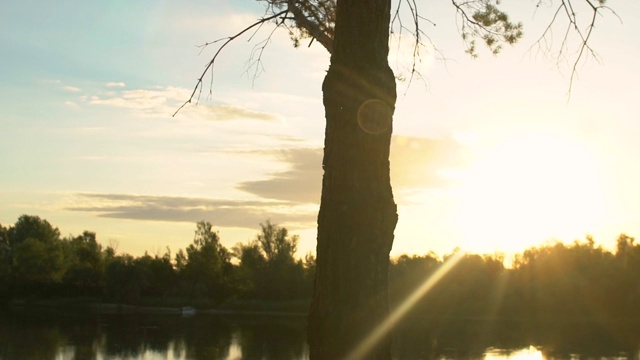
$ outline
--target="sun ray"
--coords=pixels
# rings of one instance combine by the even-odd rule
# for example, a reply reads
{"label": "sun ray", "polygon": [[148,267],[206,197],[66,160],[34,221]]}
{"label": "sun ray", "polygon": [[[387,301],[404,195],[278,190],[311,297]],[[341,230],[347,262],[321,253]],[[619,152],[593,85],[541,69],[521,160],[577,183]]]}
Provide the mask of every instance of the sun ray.
{"label": "sun ray", "polygon": [[465,253],[459,250],[452,256],[436,271],[430,276],[412,293],[388,315],[386,319],[377,326],[346,358],[348,360],[355,360],[364,358],[388,332],[392,330],[397,323],[414,307],[416,303],[453,269],[458,262],[464,257]]}

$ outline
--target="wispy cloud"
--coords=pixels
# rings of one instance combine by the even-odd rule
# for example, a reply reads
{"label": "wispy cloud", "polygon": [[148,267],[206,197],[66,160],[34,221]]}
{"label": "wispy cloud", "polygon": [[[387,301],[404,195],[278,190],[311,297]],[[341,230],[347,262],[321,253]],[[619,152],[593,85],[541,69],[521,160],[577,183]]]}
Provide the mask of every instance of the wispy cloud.
{"label": "wispy cloud", "polygon": [[178,222],[196,222],[202,220],[210,221],[217,226],[224,227],[236,227],[253,229],[256,225],[269,217],[279,222],[312,226],[316,218],[316,211],[310,208],[298,206],[294,203],[278,201],[255,201],[181,197],[169,196],[147,196],[124,194],[77,194],[75,204],[67,207],[66,210],[96,213],[100,217],[137,220],[169,221]]}
{"label": "wispy cloud", "polygon": [[201,116],[205,119],[216,121],[235,120],[249,119],[263,121],[275,121],[279,120],[277,116],[265,112],[261,112],[239,107],[228,105],[216,105],[214,106],[204,106]]}
{"label": "wispy cloud", "polygon": [[72,86],[63,86],[63,89],[70,92],[78,92],[82,91],[82,89],[78,87]]}
{"label": "wispy cloud", "polygon": [[167,107],[178,99],[186,98],[188,92],[184,89],[172,87],[162,87],[151,89],[136,89],[111,92],[102,96],[94,95],[89,98],[89,103],[93,105],[102,105],[136,110],[140,114],[152,115],[161,113],[165,115],[170,114]]}
{"label": "wispy cloud", "polygon": [[75,109],[79,108],[79,106],[77,102],[73,101],[66,101],[65,100],[64,105],[70,108]]}
{"label": "wispy cloud", "polygon": [[[116,107],[130,110],[139,116],[150,117],[160,117],[167,118],[171,116],[190,95],[190,91],[182,88],[168,86],[145,89],[113,89],[108,92],[87,97],[86,101],[93,105]],[[183,108],[179,115],[183,117],[214,121],[254,120],[259,121],[280,121],[279,117],[270,113],[252,110],[239,106],[225,104],[213,105],[198,104],[200,105]]]}
{"label": "wispy cloud", "polygon": [[124,87],[127,85],[123,82],[108,82],[104,85],[107,87],[114,88],[119,88]]}

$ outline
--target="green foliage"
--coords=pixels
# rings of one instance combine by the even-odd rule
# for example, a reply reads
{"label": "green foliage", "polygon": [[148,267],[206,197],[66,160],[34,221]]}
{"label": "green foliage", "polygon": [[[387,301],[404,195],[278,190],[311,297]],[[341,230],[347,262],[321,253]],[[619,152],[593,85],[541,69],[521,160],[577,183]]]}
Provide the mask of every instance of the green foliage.
{"label": "green foliage", "polygon": [[[255,298],[267,300],[278,300],[304,298],[309,296],[312,283],[309,275],[309,268],[305,268],[303,262],[294,258],[297,248],[298,236],[289,236],[287,229],[274,224],[267,220],[265,224],[260,224],[262,230],[256,237],[255,241],[245,245],[237,244],[233,252],[240,262],[237,271],[237,277],[242,296],[246,298]],[[311,265],[312,259],[307,257],[307,264]]]}
{"label": "green foliage", "polygon": [[33,290],[37,288],[45,289],[60,282],[64,273],[63,262],[63,254],[59,243],[51,242],[44,242],[35,238],[27,238],[16,245],[13,252],[12,267],[13,275],[17,283],[26,289]]}
{"label": "green foliage", "polygon": [[3,227],[0,223],[0,300],[8,296],[8,290],[11,273],[10,245],[8,235],[8,229]]}
{"label": "green foliage", "polygon": [[500,0],[474,0],[462,2],[452,1],[460,18],[461,35],[466,47],[466,52],[473,57],[478,57],[476,39],[480,39],[495,56],[502,50],[502,42],[513,46],[523,35],[523,26],[521,22],[512,22],[507,14],[499,8]]}
{"label": "green foliage", "polygon": [[37,216],[25,215],[21,215],[18,219],[14,226],[8,229],[8,238],[10,246],[15,246],[28,239],[32,238],[44,243],[53,243],[60,239],[60,233],[58,229],[53,227],[47,220],[41,219]]}
{"label": "green foliage", "polygon": [[[57,229],[38,217],[23,215],[13,227],[0,227],[0,297],[45,298],[53,296],[102,297],[105,301],[138,304],[188,302],[195,304],[225,305],[230,308],[257,307],[261,305],[309,300],[315,272],[315,257],[308,253],[303,260],[295,258],[298,237],[289,235],[287,229],[266,221],[252,242],[234,246],[232,253],[221,244],[219,235],[208,222],[197,222],[193,242],[184,250],[180,249],[173,258],[169,249],[162,255],[134,257],[126,254],[116,254],[114,247],[102,248],[93,232],[86,231],[79,235],[61,239]],[[596,246],[592,238],[568,244],[558,243],[531,248],[516,256],[512,268],[504,268],[502,255],[483,256],[468,254],[412,309],[410,318],[422,321],[439,318],[454,319],[523,319],[535,321],[608,321],[612,319],[640,318],[640,284],[637,279],[640,274],[640,247],[632,237],[623,234],[618,237],[615,254]],[[421,256],[401,256],[393,260],[389,272],[389,298],[392,308],[398,306],[440,268],[450,255],[440,258],[432,253]]]}
{"label": "green foliage", "polygon": [[102,288],[104,279],[104,264],[102,248],[96,239],[96,234],[85,230],[82,235],[68,238],[63,243],[63,247],[66,270],[63,278],[63,282],[67,288],[67,292],[71,295],[79,296],[82,295],[99,295]]}
{"label": "green foliage", "polygon": [[180,275],[185,286],[184,290],[194,297],[206,297],[218,300],[221,300],[229,296],[229,286],[228,281],[231,270],[230,255],[229,251],[221,244],[218,233],[213,231],[211,223],[202,221],[197,223],[197,227],[193,242],[186,250],[186,259],[180,253],[180,264],[181,268]]}
{"label": "green foliage", "polygon": [[106,277],[105,286],[105,292],[106,298],[110,301],[131,303],[136,304],[140,302],[141,296],[140,285],[143,281],[141,274],[136,271],[133,263],[134,259],[130,256],[122,255],[109,259],[106,265],[105,273]]}
{"label": "green foliage", "polygon": [[[318,35],[311,33],[309,24],[313,24],[314,28],[332,38],[334,33],[335,20],[336,0],[257,0],[266,3],[268,8],[279,11],[288,9],[292,16],[285,18],[291,23],[285,23],[295,47],[299,46],[301,41],[305,39],[312,39]],[[283,19],[279,19],[276,21],[283,21]]]}
{"label": "green foliage", "polygon": [[49,295],[51,289],[60,283],[65,270],[59,230],[51,225],[48,221],[41,219],[37,216],[21,215],[13,226],[2,230],[0,236],[0,278],[4,283],[8,292],[18,294],[36,294],[40,296]]}
{"label": "green foliage", "polygon": [[261,231],[257,236],[257,241],[260,245],[263,254],[268,262],[289,262],[294,261],[294,255],[297,249],[297,244],[299,240],[298,236],[289,237],[287,229],[271,223],[268,219],[265,224],[260,223]]}
{"label": "green foliage", "polygon": [[[458,13],[461,36],[466,48],[466,52],[473,57],[478,57],[477,40],[481,41],[495,56],[502,50],[502,44],[514,45],[523,35],[523,24],[511,20],[506,12],[500,9],[501,0],[473,0],[460,2],[455,0],[451,2]],[[267,4],[267,12],[273,14],[287,9],[287,15],[275,20],[279,25],[284,25],[287,29],[295,47],[300,46],[301,42],[306,39],[333,38],[336,18],[336,0],[257,0]],[[411,30],[419,46],[421,42],[421,38],[425,33],[421,27],[420,21],[425,19],[418,13],[417,4],[408,5],[415,28]],[[400,17],[400,9],[401,1],[394,16],[394,20]],[[399,31],[409,30],[399,21],[400,27]],[[604,4],[605,0],[598,0],[600,5]],[[392,23],[390,29],[393,33],[394,29]]]}

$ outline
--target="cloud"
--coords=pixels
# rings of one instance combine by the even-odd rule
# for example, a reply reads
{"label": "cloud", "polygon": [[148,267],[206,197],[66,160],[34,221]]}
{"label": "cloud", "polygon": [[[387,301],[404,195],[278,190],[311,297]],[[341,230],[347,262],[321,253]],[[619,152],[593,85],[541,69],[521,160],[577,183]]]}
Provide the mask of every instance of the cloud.
{"label": "cloud", "polygon": [[244,108],[228,105],[218,105],[216,106],[204,106],[204,110],[201,115],[204,119],[209,120],[217,121],[234,120],[249,119],[263,121],[274,121],[278,120],[278,117],[268,113],[251,110]]}
{"label": "cloud", "polygon": [[188,96],[188,92],[184,89],[172,87],[166,87],[162,88],[125,90],[117,92],[112,92],[103,96],[94,95],[89,98],[90,105],[102,105],[136,110],[140,114],[152,115],[162,113],[165,115],[169,115],[168,105],[179,99],[183,99]]}
{"label": "cloud", "polygon": [[64,103],[67,107],[75,109],[79,108],[79,105],[74,101],[65,101]]}
{"label": "cloud", "polygon": [[[436,189],[445,188],[453,184],[454,180],[446,174],[462,167],[468,162],[463,145],[450,138],[436,139],[401,136],[394,136],[392,140],[390,161],[391,165],[391,177],[394,188],[401,190],[417,188],[422,189]],[[322,148],[295,148],[292,149],[264,152],[287,164],[287,170],[273,173],[268,179],[242,182],[236,188],[264,198],[301,203],[318,204],[320,199],[322,173]]]}
{"label": "cloud", "polygon": [[82,89],[74,86],[63,86],[63,89],[70,92],[80,92],[81,90]]}
{"label": "cloud", "polygon": [[468,165],[470,159],[463,145],[450,137],[437,139],[403,136],[393,136],[391,150],[391,175],[393,187],[402,188],[446,188],[456,181],[446,174]]}
{"label": "cloud", "polygon": [[114,87],[124,87],[127,85],[123,82],[108,82],[104,85],[107,87],[113,88]]}
{"label": "cloud", "polygon": [[316,220],[317,210],[307,207],[301,207],[294,203],[271,201],[232,200],[167,196],[151,196],[145,195],[85,193],[76,195],[76,204],[66,208],[66,210],[96,213],[99,217],[135,220],[169,221],[178,222],[195,222],[203,220],[212,222],[215,226],[226,227],[234,227],[254,229],[256,225],[271,217],[279,223],[297,224],[301,226],[313,226]]}
{"label": "cloud", "polygon": [[319,203],[321,190],[322,168],[322,149],[298,148],[268,152],[275,155],[280,160],[288,164],[289,169],[279,172],[273,173],[269,179],[243,182],[236,187],[239,189],[257,195],[264,198],[303,203],[310,203],[315,204]]}
{"label": "cloud", "polygon": [[[207,220],[220,227],[236,227],[252,229],[259,223],[269,218],[293,228],[314,227],[317,215],[317,205],[320,199],[322,175],[322,148],[293,148],[289,149],[252,152],[273,157],[287,165],[286,169],[272,173],[267,179],[240,182],[236,188],[262,198],[258,200],[243,200],[121,194],[78,194],[74,203],[65,209],[70,210],[94,213],[101,217],[122,219],[188,222]],[[391,170],[392,182],[399,197],[404,193],[410,194],[412,189],[425,190],[446,188],[456,182],[446,176],[446,171],[464,166],[467,160],[462,145],[451,138],[434,139],[400,136],[392,138],[391,157]],[[398,201],[410,201],[404,197]]]}
{"label": "cloud", "polygon": [[[87,98],[88,102],[93,105],[107,106],[127,109],[132,111],[139,116],[148,117],[170,117],[192,93],[188,89],[168,86],[148,89],[117,90],[98,95],[94,95]],[[221,121],[247,120],[266,121],[278,121],[279,117],[270,113],[251,110],[243,107],[224,104],[218,105],[200,105],[185,107],[180,111],[179,116],[193,118],[202,120]]]}

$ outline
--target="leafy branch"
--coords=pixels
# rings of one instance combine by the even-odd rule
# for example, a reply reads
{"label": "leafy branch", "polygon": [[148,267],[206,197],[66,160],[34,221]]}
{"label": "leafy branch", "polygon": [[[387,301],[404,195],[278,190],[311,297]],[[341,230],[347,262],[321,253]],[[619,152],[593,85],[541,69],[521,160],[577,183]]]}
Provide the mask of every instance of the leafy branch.
{"label": "leafy branch", "polygon": [[500,0],[473,0],[460,2],[456,0],[451,0],[461,21],[460,26],[461,35],[466,47],[466,52],[474,58],[478,57],[477,50],[476,39],[481,39],[493,54],[496,55],[502,50],[502,43],[513,45],[523,36],[523,26],[521,22],[516,23],[511,21],[506,13],[498,8],[500,4]]}

